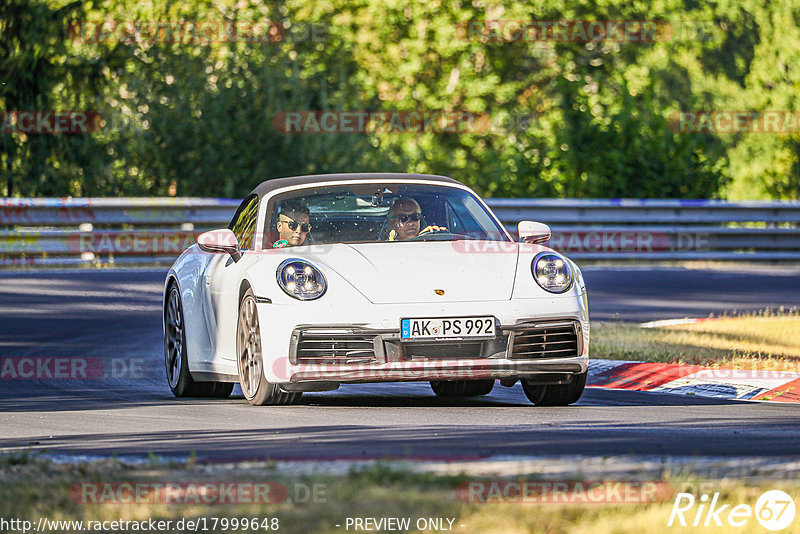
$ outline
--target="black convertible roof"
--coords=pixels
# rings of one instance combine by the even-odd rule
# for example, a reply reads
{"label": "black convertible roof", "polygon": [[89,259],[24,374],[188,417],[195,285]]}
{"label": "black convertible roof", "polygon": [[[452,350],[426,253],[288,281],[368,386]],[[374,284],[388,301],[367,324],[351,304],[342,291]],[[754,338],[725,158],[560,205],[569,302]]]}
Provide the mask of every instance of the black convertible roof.
{"label": "black convertible roof", "polygon": [[411,179],[414,180],[422,180],[450,184],[462,184],[457,180],[444,176],[421,174],[393,173],[344,173],[340,174],[324,174],[277,178],[265,181],[258,185],[250,194],[257,194],[260,198],[273,191],[281,188],[301,185],[312,184],[317,182],[340,181],[350,181],[375,179],[384,180],[387,182],[399,182]]}

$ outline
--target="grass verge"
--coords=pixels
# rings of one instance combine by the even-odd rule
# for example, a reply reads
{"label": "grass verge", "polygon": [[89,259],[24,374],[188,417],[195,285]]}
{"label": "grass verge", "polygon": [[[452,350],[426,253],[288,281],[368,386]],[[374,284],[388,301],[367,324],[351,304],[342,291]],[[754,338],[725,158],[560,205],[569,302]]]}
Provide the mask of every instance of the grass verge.
{"label": "grass verge", "polygon": [[[408,518],[411,526],[406,532],[523,533],[559,533],[674,532],[676,528],[667,526],[677,491],[696,495],[719,493],[718,504],[754,506],[765,490],[781,489],[794,498],[800,493],[800,480],[764,481],[696,478],[689,473],[666,474],[660,480],[634,481],[628,486],[636,488],[638,483],[657,483],[666,490],[655,493],[653,498],[641,499],[641,493],[613,490],[601,493],[614,503],[590,502],[577,488],[588,488],[589,481],[579,484],[572,482],[569,490],[550,494],[551,503],[542,503],[542,498],[531,492],[521,501],[512,490],[507,503],[500,493],[483,492],[483,497],[471,500],[463,489],[471,483],[482,482],[486,489],[504,480],[462,476],[445,476],[396,470],[379,464],[344,476],[322,475],[287,477],[265,467],[237,467],[217,468],[192,465],[131,467],[112,462],[60,465],[37,459],[16,457],[11,461],[0,459],[0,518],[31,521],[36,526],[41,516],[51,520],[104,521],[143,521],[148,519],[173,521],[206,519],[206,528],[195,529],[202,532],[265,532],[265,528],[211,528],[213,518],[278,518],[279,532],[341,533],[357,531],[352,526],[347,530],[347,518]],[[214,505],[186,503],[158,504],[147,502],[147,496],[135,503],[103,502],[83,502],[79,488],[84,484],[118,484],[124,482],[140,484],[245,482],[255,481],[286,486],[290,500],[294,498],[293,488],[323,488],[313,492],[317,497],[300,502],[278,502],[270,504],[224,504]],[[529,481],[539,484],[550,484],[538,474],[504,479],[511,482]],[[696,505],[684,515],[690,525],[699,509]],[[679,531],[707,531],[704,514],[697,529],[687,528]],[[759,530],[756,517],[751,517],[745,531]],[[436,527],[416,523],[421,519],[436,519]],[[800,532],[800,520],[796,522],[783,532]],[[119,532],[123,529],[106,528],[105,532]],[[60,532],[71,532],[70,528],[61,528]],[[393,531],[386,528],[372,531]]]}
{"label": "grass verge", "polygon": [[600,358],[662,362],[731,367],[739,369],[758,369],[800,371],[800,314],[796,309],[786,312],[763,311],[757,313],[719,317],[693,324],[675,325],[656,328],[641,328],[636,324],[617,322],[592,323],[591,357]]}

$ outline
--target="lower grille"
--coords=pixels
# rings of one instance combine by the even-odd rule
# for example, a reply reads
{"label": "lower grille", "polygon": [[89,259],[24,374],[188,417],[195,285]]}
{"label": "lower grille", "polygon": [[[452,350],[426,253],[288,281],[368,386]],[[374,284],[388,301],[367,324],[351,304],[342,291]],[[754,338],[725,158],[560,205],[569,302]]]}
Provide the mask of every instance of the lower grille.
{"label": "lower grille", "polygon": [[442,343],[408,343],[404,345],[404,353],[407,358],[413,359],[417,358],[434,359],[468,359],[481,358],[483,342],[479,341],[478,342]]}
{"label": "lower grille", "polygon": [[580,327],[577,321],[565,321],[550,323],[533,323],[529,326],[522,324],[515,327],[510,357],[515,359],[532,358],[560,358],[575,357],[579,355],[579,335]]}
{"label": "lower grille", "polygon": [[323,363],[354,363],[371,362],[376,360],[374,336],[357,334],[346,332],[339,333],[329,332],[300,332],[296,353],[296,363],[314,364]]}

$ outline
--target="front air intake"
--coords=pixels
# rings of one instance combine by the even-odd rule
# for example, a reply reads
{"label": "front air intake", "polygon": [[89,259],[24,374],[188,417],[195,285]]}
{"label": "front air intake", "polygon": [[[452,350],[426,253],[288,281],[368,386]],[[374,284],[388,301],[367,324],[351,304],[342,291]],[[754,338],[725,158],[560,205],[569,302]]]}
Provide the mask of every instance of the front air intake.
{"label": "front air intake", "polygon": [[576,357],[580,354],[579,349],[579,341],[580,323],[576,321],[561,321],[550,323],[536,323],[515,325],[511,343],[510,358],[517,359],[565,358]]}
{"label": "front air intake", "polygon": [[376,360],[374,336],[357,334],[349,332],[328,332],[321,330],[300,332],[296,350],[296,363],[301,364],[349,363],[357,363],[372,362]]}

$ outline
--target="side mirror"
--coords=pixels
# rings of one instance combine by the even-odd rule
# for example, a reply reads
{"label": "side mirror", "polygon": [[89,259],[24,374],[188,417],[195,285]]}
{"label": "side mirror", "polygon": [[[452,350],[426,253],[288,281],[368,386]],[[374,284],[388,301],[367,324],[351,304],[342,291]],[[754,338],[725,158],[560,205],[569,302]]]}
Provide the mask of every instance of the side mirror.
{"label": "side mirror", "polygon": [[542,223],[531,221],[522,221],[518,223],[518,232],[520,241],[532,244],[539,244],[547,242],[551,237],[551,230],[549,226]]}
{"label": "side mirror", "polygon": [[234,233],[229,229],[219,229],[202,233],[197,238],[197,242],[201,250],[208,253],[221,254],[230,254],[234,262],[238,262],[241,257],[241,253],[237,239]]}

